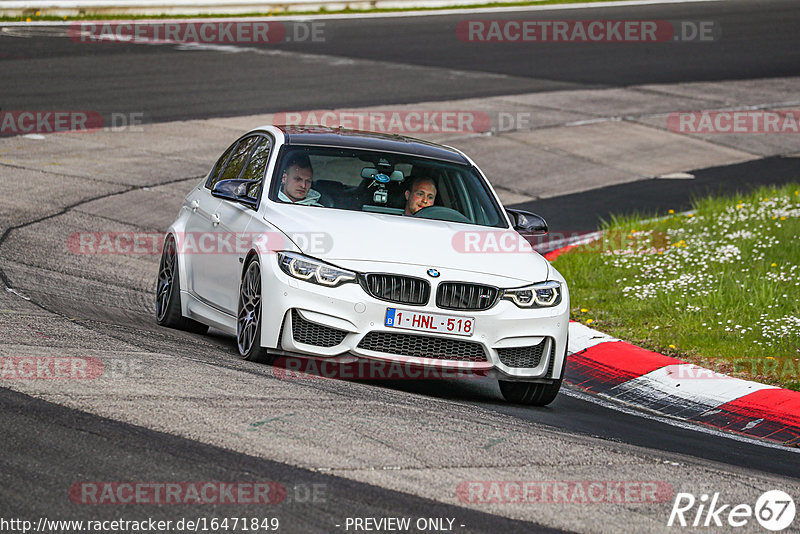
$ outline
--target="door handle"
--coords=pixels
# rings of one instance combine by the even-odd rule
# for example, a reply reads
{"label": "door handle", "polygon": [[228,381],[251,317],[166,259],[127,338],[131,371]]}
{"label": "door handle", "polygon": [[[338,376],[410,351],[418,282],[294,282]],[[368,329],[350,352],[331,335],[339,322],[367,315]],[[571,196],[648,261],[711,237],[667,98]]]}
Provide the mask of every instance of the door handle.
{"label": "door handle", "polygon": [[220,224],[220,215],[217,213],[215,213],[211,215],[211,220],[213,225],[216,226]]}

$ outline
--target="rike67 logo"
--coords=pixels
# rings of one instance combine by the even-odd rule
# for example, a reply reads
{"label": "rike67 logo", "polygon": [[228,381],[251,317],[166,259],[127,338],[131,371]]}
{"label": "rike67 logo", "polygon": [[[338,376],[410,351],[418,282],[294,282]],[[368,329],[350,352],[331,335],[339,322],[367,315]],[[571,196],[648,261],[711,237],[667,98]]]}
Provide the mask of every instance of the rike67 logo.
{"label": "rike67 logo", "polygon": [[677,493],[668,521],[666,526],[695,527],[717,527],[734,528],[747,526],[753,518],[765,529],[775,532],[782,531],[791,525],[795,517],[796,510],[794,501],[790,495],[780,490],[771,490],[762,494],[756,501],[754,506],[744,503],[735,505],[722,501],[718,492],[712,495],[702,494],[698,499],[691,493]]}

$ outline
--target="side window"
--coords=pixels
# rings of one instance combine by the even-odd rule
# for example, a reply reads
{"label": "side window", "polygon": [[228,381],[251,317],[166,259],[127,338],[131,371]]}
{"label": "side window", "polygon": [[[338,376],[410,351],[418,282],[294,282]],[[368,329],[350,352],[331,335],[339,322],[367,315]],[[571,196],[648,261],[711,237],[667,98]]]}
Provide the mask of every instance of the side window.
{"label": "side window", "polygon": [[224,168],[226,163],[230,157],[232,153],[238,145],[238,143],[235,143],[229,147],[216,163],[208,180],[206,184],[206,188],[212,189],[213,187],[220,178],[220,176]]}
{"label": "side window", "polygon": [[226,164],[220,175],[219,180],[238,179],[247,162],[250,154],[255,145],[263,138],[260,136],[252,136],[241,140],[234,150]]}
{"label": "side window", "polygon": [[247,195],[252,198],[257,198],[264,176],[271,146],[270,140],[263,136],[251,155],[242,173],[241,178],[254,182],[248,186]]}

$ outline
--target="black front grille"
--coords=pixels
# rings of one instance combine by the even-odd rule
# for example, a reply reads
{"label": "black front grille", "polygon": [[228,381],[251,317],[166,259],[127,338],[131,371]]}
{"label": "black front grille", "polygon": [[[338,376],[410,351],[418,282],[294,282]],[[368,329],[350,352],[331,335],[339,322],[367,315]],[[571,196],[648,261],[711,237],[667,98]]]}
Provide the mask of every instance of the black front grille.
{"label": "black front grille", "polygon": [[539,365],[544,354],[547,339],[545,339],[537,345],[520,347],[506,348],[500,348],[496,349],[498,353],[501,362],[509,367],[518,368],[533,368]]}
{"label": "black front grille", "polygon": [[357,346],[361,349],[398,355],[437,359],[476,362],[486,362],[487,360],[483,347],[478,343],[455,339],[449,339],[409,334],[381,332],[369,332]]}
{"label": "black front grille", "polygon": [[460,282],[443,282],[437,287],[436,302],[437,306],[444,309],[461,310],[485,310],[491,308],[496,302],[499,292],[497,288],[490,286]]}
{"label": "black front grille", "polygon": [[371,273],[365,275],[362,281],[362,287],[372,296],[377,299],[400,304],[413,305],[426,305],[430,295],[430,285],[427,280],[405,276],[390,274]]}
{"label": "black front grille", "polygon": [[347,334],[347,332],[322,325],[305,320],[296,309],[292,309],[292,335],[295,342],[322,347],[332,347],[341,343]]}

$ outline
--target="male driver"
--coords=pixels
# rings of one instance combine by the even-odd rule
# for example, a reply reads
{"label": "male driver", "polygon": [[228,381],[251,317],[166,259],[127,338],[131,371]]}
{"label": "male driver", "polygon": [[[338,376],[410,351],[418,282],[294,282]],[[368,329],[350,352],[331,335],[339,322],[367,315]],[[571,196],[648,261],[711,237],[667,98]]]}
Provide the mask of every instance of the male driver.
{"label": "male driver", "polygon": [[430,178],[420,177],[413,180],[410,187],[405,193],[406,200],[405,211],[404,215],[414,215],[421,209],[433,205],[437,191],[435,184]]}
{"label": "male driver", "polygon": [[313,170],[307,154],[301,153],[296,153],[289,156],[281,181],[281,189],[278,194],[278,199],[285,202],[290,202],[303,205],[323,206],[318,202],[322,194],[310,188],[313,178]]}

